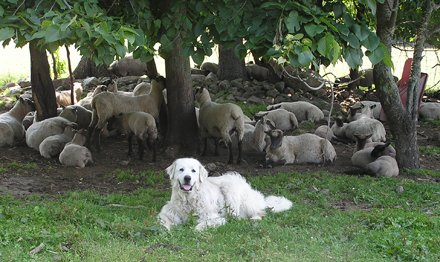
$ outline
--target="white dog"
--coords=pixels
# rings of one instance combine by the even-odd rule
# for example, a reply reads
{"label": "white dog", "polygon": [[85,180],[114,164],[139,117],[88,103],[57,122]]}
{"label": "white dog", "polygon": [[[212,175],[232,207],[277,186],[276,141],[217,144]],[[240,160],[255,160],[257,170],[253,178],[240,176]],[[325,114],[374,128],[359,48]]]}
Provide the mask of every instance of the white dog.
{"label": "white dog", "polygon": [[229,172],[219,177],[208,177],[208,172],[198,160],[191,158],[182,158],[174,161],[165,171],[170,177],[172,189],[171,200],[164,206],[159,214],[160,223],[169,230],[171,226],[186,223],[189,215],[194,214],[198,216],[196,230],[202,230],[208,227],[223,225],[226,221],[225,217],[226,213],[240,218],[261,219],[265,214],[265,209],[269,208],[274,212],[279,212],[290,209],[292,205],[291,201],[283,197],[271,196],[265,197],[258,191],[252,189],[245,179],[240,174],[233,172]]}

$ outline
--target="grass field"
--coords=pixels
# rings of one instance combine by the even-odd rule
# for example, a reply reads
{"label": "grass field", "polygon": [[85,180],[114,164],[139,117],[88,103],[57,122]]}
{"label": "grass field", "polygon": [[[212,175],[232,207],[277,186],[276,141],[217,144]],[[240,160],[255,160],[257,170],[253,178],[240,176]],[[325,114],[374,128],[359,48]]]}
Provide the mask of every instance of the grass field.
{"label": "grass field", "polygon": [[[437,183],[420,183],[405,179],[341,176],[324,172],[301,174],[293,173],[248,178],[252,186],[266,194],[284,195],[295,203],[291,210],[276,214],[270,212],[262,221],[240,220],[230,217],[226,225],[200,232],[194,230],[195,218],[190,220],[187,225],[177,226],[168,231],[159,225],[156,217],[161,208],[170,197],[170,193],[151,188],[140,189],[130,194],[125,193],[102,195],[91,192],[73,192],[50,200],[35,196],[20,200],[7,195],[0,194],[0,261],[302,261],[440,261],[440,210],[439,206],[440,188]],[[169,183],[166,175],[162,173],[154,178],[158,188]],[[129,177],[117,176],[120,183],[128,182]],[[395,191],[400,185],[405,189],[401,194]]]}

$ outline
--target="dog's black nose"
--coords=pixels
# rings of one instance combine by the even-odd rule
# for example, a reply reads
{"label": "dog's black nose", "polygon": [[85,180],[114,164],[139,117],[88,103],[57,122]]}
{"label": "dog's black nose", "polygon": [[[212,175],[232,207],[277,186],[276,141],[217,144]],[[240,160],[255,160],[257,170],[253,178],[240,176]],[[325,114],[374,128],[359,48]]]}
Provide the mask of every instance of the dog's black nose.
{"label": "dog's black nose", "polygon": [[187,183],[191,180],[191,176],[187,175],[184,177],[184,181]]}

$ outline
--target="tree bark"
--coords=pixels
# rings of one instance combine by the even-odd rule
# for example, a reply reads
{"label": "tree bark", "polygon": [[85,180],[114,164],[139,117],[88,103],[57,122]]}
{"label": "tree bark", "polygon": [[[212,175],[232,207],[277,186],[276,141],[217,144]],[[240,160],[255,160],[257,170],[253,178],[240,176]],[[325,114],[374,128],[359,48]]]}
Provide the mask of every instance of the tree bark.
{"label": "tree bark", "polygon": [[47,55],[45,50],[40,50],[36,43],[31,42],[29,43],[31,66],[31,76],[32,94],[33,98],[37,111],[37,116],[40,121],[52,117],[56,116],[57,106],[55,95],[55,91],[52,80],[50,76],[50,67],[48,62]]}
{"label": "tree bark", "polygon": [[242,38],[237,38],[235,46],[229,49],[223,49],[221,45],[219,47],[219,69],[218,76],[219,80],[227,80],[231,81],[235,79],[242,78],[243,80],[247,80],[246,74],[244,69],[245,65],[244,61],[241,61],[235,54],[234,49],[236,45],[241,44]]}
{"label": "tree bark", "polygon": [[182,48],[183,44],[180,36],[174,40],[174,48],[167,59],[165,60],[167,97],[168,101],[168,121],[166,139],[165,137],[164,146],[178,149],[184,149],[188,150],[190,154],[194,154],[198,146],[198,129],[195,111],[194,95],[190,71],[190,63],[189,58],[184,56]]}
{"label": "tree bark", "polygon": [[[382,61],[374,66],[374,80],[378,96],[387,119],[388,124],[395,141],[396,155],[396,159],[400,168],[416,169],[420,167],[420,163],[418,155],[417,132],[416,128],[417,122],[417,118],[413,118],[414,114],[403,106],[398,90],[398,88],[393,79],[391,68]],[[386,0],[383,4],[377,3],[377,35],[386,47],[390,56],[392,47],[391,45],[393,37],[397,13],[399,4],[399,0]]]}

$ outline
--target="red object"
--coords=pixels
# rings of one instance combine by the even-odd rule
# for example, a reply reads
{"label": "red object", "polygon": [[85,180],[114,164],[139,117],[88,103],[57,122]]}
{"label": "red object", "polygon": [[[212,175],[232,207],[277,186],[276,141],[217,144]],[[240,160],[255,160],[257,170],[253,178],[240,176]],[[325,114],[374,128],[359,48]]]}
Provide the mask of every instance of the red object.
{"label": "red object", "polygon": [[[408,88],[407,84],[409,80],[411,68],[412,60],[412,58],[408,58],[405,62],[403,71],[401,79],[397,82],[399,93],[403,106],[407,105],[406,104],[407,94],[407,88]],[[419,86],[420,84],[419,95],[417,111],[419,109],[423,96],[428,76],[429,75],[425,73],[421,73],[420,77],[420,81]],[[380,115],[380,120],[382,121],[386,121],[386,117],[382,107],[382,109]]]}

